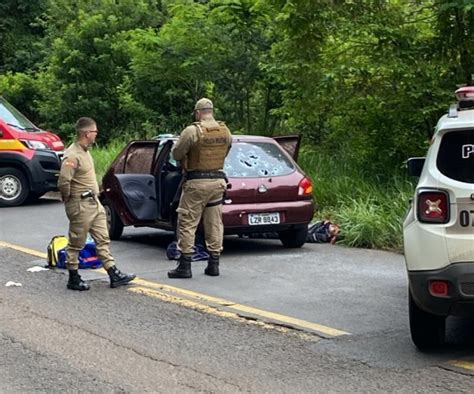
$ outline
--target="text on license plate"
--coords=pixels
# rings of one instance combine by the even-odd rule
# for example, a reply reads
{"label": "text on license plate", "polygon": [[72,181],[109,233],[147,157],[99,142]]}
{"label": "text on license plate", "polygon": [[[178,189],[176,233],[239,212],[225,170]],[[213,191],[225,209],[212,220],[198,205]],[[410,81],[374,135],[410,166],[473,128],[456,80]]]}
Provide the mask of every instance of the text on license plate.
{"label": "text on license plate", "polygon": [[458,207],[459,214],[458,215],[458,224],[461,228],[471,232],[474,230],[474,204],[459,204]]}
{"label": "text on license plate", "polygon": [[249,214],[248,218],[249,222],[249,225],[264,225],[279,224],[280,222],[280,215],[277,211],[273,213],[272,213]]}

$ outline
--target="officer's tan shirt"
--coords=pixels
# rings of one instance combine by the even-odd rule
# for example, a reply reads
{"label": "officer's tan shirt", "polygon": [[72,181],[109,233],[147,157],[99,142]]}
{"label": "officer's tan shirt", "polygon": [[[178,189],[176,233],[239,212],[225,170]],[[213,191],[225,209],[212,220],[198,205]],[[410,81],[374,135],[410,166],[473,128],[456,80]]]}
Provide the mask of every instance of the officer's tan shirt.
{"label": "officer's tan shirt", "polygon": [[87,148],[82,146],[76,142],[69,147],[65,152],[61,167],[58,183],[58,187],[64,202],[72,198],[79,198],[81,193],[91,190],[98,195],[99,189],[97,182],[93,160]]}
{"label": "officer's tan shirt", "polygon": [[174,146],[172,151],[172,155],[175,160],[179,161],[183,161],[186,157],[192,145],[198,142],[198,129],[196,125],[190,125],[182,131],[178,140]]}

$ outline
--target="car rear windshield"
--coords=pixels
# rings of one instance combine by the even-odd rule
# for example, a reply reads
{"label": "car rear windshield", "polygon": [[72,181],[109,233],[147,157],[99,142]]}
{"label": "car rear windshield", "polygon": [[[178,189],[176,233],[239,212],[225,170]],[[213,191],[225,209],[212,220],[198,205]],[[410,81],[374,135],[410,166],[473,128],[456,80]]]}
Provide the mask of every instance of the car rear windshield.
{"label": "car rear windshield", "polygon": [[273,143],[261,142],[234,142],[230,152],[226,159],[224,169],[229,177],[259,177],[280,176],[292,173],[295,169],[294,163],[288,158],[279,146]]}
{"label": "car rear windshield", "polygon": [[458,131],[448,132],[443,137],[440,146],[437,159],[437,167],[442,174],[454,180],[469,183],[474,183],[474,129],[467,129]]}

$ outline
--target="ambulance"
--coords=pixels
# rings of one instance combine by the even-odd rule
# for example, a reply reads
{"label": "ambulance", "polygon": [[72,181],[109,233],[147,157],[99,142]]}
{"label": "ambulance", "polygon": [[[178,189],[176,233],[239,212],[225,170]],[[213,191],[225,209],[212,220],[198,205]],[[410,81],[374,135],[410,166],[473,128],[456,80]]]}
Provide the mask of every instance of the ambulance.
{"label": "ambulance", "polygon": [[0,95],[0,207],[9,207],[21,205],[28,200],[37,199],[49,191],[57,190],[57,181],[59,174],[60,162],[64,149],[64,145],[60,138],[52,132],[43,130],[36,126],[2,97]]}

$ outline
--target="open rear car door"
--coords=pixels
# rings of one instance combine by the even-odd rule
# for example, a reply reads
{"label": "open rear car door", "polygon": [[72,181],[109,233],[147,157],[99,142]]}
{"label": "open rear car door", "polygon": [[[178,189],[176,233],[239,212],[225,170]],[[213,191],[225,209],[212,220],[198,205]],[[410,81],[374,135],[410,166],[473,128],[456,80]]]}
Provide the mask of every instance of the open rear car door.
{"label": "open rear car door", "polygon": [[103,194],[104,202],[114,210],[120,217],[121,222],[125,225],[135,225],[148,224],[158,219],[158,206],[156,181],[154,173],[154,169],[156,158],[160,150],[160,145],[159,141],[132,141],[127,146],[117,157],[103,178]]}

